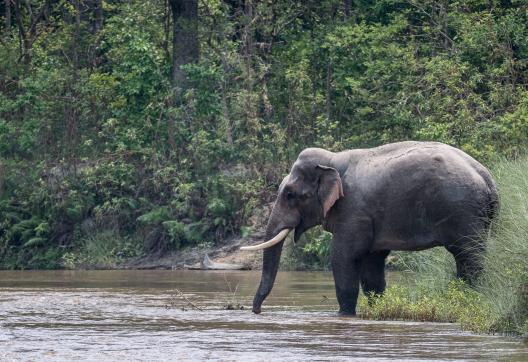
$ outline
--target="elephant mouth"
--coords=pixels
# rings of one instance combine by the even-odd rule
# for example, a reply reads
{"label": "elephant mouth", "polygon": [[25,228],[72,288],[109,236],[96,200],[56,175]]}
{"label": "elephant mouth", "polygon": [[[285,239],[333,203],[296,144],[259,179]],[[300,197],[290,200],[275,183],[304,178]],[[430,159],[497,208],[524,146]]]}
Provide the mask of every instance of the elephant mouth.
{"label": "elephant mouth", "polygon": [[299,227],[296,227],[294,231],[294,243],[297,243],[300,238],[302,234],[302,232],[301,232]]}
{"label": "elephant mouth", "polygon": [[294,243],[297,243],[300,238],[302,235],[308,228],[303,222],[302,218],[300,222],[295,228],[294,235]]}

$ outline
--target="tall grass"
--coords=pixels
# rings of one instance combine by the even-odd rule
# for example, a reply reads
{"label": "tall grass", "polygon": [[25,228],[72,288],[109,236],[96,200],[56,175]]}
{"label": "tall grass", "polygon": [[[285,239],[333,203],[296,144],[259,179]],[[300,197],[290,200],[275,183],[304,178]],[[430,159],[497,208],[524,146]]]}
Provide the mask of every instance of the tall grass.
{"label": "tall grass", "polygon": [[501,210],[487,238],[487,248],[484,258],[484,271],[476,286],[472,288],[455,279],[455,265],[453,257],[442,248],[437,248],[423,252],[397,253],[399,266],[410,272],[409,277],[398,285],[389,287],[383,297],[377,298],[369,306],[365,298],[360,299],[360,312],[365,318],[380,319],[402,319],[459,322],[463,327],[479,332],[498,332],[528,335],[528,157],[512,161],[503,160],[496,163],[492,170],[498,185],[501,198]]}
{"label": "tall grass", "polygon": [[493,226],[492,232],[488,239],[485,261],[485,270],[477,290],[482,293],[491,307],[496,320],[497,327],[506,332],[516,332],[528,335],[528,157],[514,161],[500,161],[495,166],[493,172],[498,183],[501,197],[501,209],[498,220]]}

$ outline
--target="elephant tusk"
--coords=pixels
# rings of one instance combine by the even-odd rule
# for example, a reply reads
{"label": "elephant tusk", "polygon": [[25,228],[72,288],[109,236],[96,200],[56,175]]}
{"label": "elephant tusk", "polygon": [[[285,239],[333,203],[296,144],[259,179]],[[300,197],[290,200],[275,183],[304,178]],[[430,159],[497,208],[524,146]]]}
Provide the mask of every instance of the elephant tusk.
{"label": "elephant tusk", "polygon": [[292,229],[284,229],[278,233],[275,237],[263,243],[251,246],[245,246],[240,248],[240,250],[253,251],[264,249],[268,248],[284,240],[291,230]]}

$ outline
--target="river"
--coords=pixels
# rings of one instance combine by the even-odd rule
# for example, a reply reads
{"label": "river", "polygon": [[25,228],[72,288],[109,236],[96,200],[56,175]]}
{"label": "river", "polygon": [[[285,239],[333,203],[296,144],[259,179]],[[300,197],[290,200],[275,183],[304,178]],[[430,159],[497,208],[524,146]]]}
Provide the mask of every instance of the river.
{"label": "river", "polygon": [[227,271],[122,271],[0,271],[0,361],[27,361],[172,360],[279,360],[283,361],[320,360],[507,360],[528,361],[528,346],[517,339],[488,335],[478,335],[462,331],[454,324],[434,323],[370,321],[336,316],[337,307],[331,274],[320,272],[279,272],[272,295],[264,302],[262,315],[252,315],[249,305],[260,278],[260,272]]}

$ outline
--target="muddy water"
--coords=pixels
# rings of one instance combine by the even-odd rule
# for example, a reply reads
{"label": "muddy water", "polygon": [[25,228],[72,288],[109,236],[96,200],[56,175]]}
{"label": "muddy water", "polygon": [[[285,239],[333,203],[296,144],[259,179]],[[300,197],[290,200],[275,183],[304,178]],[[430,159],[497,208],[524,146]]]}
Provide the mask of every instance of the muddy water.
{"label": "muddy water", "polygon": [[[62,360],[123,360],[194,360],[201,359],[224,360],[411,360],[528,360],[528,346],[517,340],[496,336],[482,336],[460,331],[456,326],[448,324],[369,321],[337,317],[332,279],[329,273],[308,273],[304,272],[280,273],[272,296],[266,301],[261,315],[255,317],[248,308],[259,279],[259,272],[142,271],[1,271],[0,276],[0,360]],[[227,304],[247,306],[242,310],[224,310]],[[185,299],[176,291],[184,293]]]}

